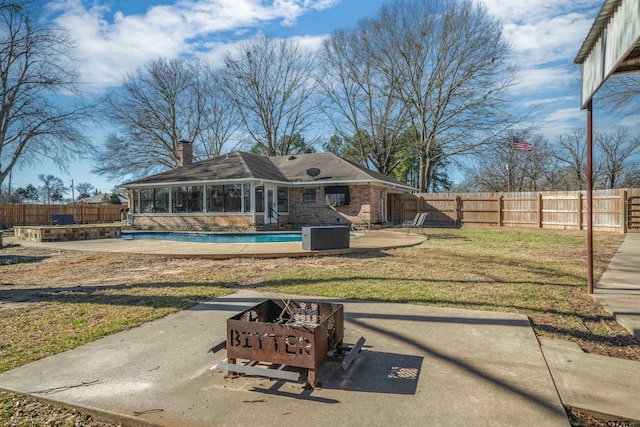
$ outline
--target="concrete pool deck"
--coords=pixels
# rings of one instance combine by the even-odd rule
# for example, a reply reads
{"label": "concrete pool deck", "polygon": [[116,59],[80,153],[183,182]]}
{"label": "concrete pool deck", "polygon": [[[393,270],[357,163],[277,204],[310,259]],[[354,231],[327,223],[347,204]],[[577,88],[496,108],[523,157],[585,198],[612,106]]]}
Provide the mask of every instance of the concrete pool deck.
{"label": "concrete pool deck", "polygon": [[261,258],[313,256],[324,255],[335,255],[366,252],[418,245],[426,240],[427,236],[420,234],[404,234],[397,229],[391,230],[375,230],[365,234],[360,234],[350,240],[350,247],[343,249],[319,250],[302,250],[302,242],[266,243],[199,243],[150,240],[103,239],[55,242],[35,242],[12,239],[6,239],[6,244],[13,243],[28,247],[82,251],[140,254],[187,258],[223,259],[240,257]]}

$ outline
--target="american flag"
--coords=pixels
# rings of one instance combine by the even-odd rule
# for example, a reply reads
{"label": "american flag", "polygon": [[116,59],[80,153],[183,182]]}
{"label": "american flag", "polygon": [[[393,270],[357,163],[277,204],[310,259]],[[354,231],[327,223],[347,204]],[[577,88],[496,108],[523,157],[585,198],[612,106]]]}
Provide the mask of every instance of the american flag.
{"label": "american flag", "polygon": [[533,146],[529,143],[525,141],[514,136],[513,138],[512,136],[512,149],[519,151],[527,151],[525,152],[531,151]]}

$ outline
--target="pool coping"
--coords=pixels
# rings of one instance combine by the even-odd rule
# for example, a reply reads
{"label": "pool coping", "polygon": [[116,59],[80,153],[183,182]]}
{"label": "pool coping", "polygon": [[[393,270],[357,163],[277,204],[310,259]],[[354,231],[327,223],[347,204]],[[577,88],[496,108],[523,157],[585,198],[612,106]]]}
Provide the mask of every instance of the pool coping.
{"label": "pool coping", "polygon": [[204,243],[176,242],[157,240],[140,240],[106,239],[51,242],[34,242],[19,240],[12,238],[6,239],[5,245],[10,244],[16,244],[29,247],[75,251],[119,253],[142,255],[152,255],[176,258],[195,258],[218,259],[243,258],[269,258],[337,255],[346,254],[372,252],[402,247],[414,246],[422,243],[427,239],[427,235],[412,233],[403,233],[396,229],[383,229],[360,235],[350,240],[350,247],[341,249],[315,250],[302,250],[302,242],[268,243]]}
{"label": "pool coping", "polygon": [[[285,235],[289,236],[293,235],[297,236],[296,240],[288,240],[295,242],[302,241],[302,233],[299,231],[292,231],[238,232],[192,231],[170,230],[121,230],[120,237],[126,240],[130,234],[140,236],[131,238],[128,240],[148,240],[171,241],[185,243],[210,243],[225,244],[238,243],[242,244],[255,243],[284,243],[289,241],[285,240],[280,242],[276,241],[248,242],[219,241],[215,242],[208,242],[204,240],[180,240],[173,238],[161,239],[158,235],[202,235],[222,236],[224,238],[230,236],[238,236],[249,235],[266,236]],[[145,235],[157,236],[145,238]]]}

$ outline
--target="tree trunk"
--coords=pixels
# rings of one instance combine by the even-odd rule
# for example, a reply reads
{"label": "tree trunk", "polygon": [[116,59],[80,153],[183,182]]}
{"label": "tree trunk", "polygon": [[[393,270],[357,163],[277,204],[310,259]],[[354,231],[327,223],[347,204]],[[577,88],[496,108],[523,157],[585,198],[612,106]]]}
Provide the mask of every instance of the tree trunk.
{"label": "tree trunk", "polygon": [[424,153],[420,153],[419,157],[420,161],[419,172],[419,193],[427,193],[429,188],[430,180],[430,174],[432,167],[432,159],[428,158],[430,157]]}

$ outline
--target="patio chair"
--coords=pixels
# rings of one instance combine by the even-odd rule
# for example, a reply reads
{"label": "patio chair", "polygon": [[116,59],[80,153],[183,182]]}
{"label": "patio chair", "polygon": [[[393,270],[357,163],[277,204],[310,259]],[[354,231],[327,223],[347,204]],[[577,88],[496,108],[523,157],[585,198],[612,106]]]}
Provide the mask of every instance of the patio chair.
{"label": "patio chair", "polygon": [[428,212],[424,212],[422,213],[418,213],[413,221],[404,221],[402,225],[402,228],[405,233],[408,234],[412,228],[418,228],[422,229],[424,228],[424,224],[428,215]]}
{"label": "patio chair", "polygon": [[351,229],[352,231],[356,231],[360,229],[363,229],[365,234],[371,232],[371,225],[370,221],[356,221],[358,222],[353,222],[349,225],[351,225]]}
{"label": "patio chair", "polygon": [[419,219],[422,213],[418,212],[413,220],[404,220],[402,223],[402,227],[403,229],[407,227],[416,223]]}

